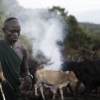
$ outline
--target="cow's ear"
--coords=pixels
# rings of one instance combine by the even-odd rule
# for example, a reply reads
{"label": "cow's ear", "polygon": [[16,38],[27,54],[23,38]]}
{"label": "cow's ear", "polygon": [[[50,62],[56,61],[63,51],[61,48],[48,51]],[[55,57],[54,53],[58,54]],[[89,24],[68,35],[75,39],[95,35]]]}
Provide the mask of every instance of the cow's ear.
{"label": "cow's ear", "polygon": [[67,71],[64,73],[69,74],[70,71]]}

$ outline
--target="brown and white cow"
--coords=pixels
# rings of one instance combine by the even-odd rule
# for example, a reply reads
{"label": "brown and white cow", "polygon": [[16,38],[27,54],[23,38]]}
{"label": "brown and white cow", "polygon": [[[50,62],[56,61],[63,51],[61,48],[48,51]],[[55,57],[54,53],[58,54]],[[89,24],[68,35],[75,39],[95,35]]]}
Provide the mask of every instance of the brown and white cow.
{"label": "brown and white cow", "polygon": [[41,94],[43,99],[45,100],[45,98],[43,92],[43,88],[42,83],[47,84],[48,84],[52,85],[54,93],[53,95],[53,99],[55,99],[55,94],[57,89],[59,89],[61,95],[61,99],[64,100],[63,91],[63,89],[62,88],[66,86],[70,83],[73,82],[77,82],[77,79],[75,75],[72,71],[66,72],[68,73],[61,71],[57,71],[45,69],[43,68],[44,69],[40,69],[36,71],[35,76],[37,80],[36,79],[36,84],[34,85],[35,87],[35,95],[39,95],[37,93],[37,88],[40,87]]}

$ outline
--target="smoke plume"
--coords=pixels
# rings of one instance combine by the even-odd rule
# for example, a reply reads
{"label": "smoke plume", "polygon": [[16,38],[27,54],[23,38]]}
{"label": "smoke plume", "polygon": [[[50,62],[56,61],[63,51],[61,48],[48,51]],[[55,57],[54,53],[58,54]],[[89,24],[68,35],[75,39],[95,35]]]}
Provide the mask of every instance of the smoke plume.
{"label": "smoke plume", "polygon": [[[12,0],[1,0],[0,8],[2,8],[4,12],[3,15],[5,16],[2,19],[4,20],[5,19],[12,16],[17,17],[20,21],[22,29],[21,34],[23,34],[27,36],[31,42],[32,43],[33,55],[34,58],[37,58],[37,55],[40,53],[42,53],[43,56],[45,56],[45,58],[49,59],[49,60],[51,64],[49,65],[44,65],[54,70],[59,70],[61,63],[62,58],[63,58],[61,54],[61,49],[62,49],[60,45],[58,45],[58,42],[63,43],[64,35],[65,25],[64,20],[62,16],[56,12],[51,12],[47,9],[27,9],[20,7],[16,1]],[[40,59],[43,60],[43,59],[44,58]]]}

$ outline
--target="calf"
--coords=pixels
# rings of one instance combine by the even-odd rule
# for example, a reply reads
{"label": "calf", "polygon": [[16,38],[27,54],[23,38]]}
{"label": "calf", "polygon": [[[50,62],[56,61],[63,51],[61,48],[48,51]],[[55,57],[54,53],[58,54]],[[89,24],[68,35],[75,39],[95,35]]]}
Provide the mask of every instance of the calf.
{"label": "calf", "polygon": [[53,98],[54,100],[55,98],[55,94],[58,87],[59,90],[61,95],[61,99],[64,100],[63,91],[63,89],[62,88],[66,86],[71,82],[76,82],[77,80],[76,76],[75,75],[72,71],[66,73],[62,71],[57,71],[44,69],[40,69],[38,70],[37,70],[35,75],[37,80],[36,79],[35,90],[35,95],[39,95],[37,93],[37,88],[40,87],[40,89],[43,99],[45,100],[45,98],[43,93],[43,89],[42,82],[44,84],[48,84],[52,85],[54,93]]}

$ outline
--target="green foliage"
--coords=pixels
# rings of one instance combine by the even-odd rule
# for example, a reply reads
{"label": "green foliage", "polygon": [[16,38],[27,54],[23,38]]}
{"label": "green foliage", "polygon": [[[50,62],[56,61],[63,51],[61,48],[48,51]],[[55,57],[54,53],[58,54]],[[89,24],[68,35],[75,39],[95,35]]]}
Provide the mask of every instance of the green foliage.
{"label": "green foliage", "polygon": [[[77,52],[81,53],[81,56],[85,58],[89,58],[90,54],[90,52],[94,47],[100,50],[100,37],[99,37],[93,33],[91,34],[88,30],[88,33],[84,28],[84,30],[82,29],[77,21],[74,16],[70,15],[69,17],[68,15],[68,21],[69,29],[68,34],[65,39],[64,42],[64,48],[63,53],[65,53],[69,50],[68,48],[72,49],[71,48],[73,49],[72,53],[73,52],[77,50]],[[99,57],[97,58],[100,58],[100,55],[98,55]],[[84,51],[86,52],[83,52]]]}
{"label": "green foliage", "polygon": [[86,30],[86,31],[94,34],[94,33],[98,35],[100,35],[100,24],[87,23],[79,23],[80,27],[84,30]]}
{"label": "green foliage", "polygon": [[[2,30],[3,25],[4,24],[0,23],[0,39],[4,37],[4,34]],[[1,20],[0,18],[0,22],[3,22]]]}
{"label": "green foliage", "polygon": [[[94,50],[96,55],[97,55],[96,58],[100,58],[100,54],[97,53],[100,52],[100,36],[96,35],[99,34],[100,30],[100,25],[91,24],[83,23],[79,23],[73,15],[69,15],[68,17],[68,12],[65,12],[65,9],[60,7],[55,7],[55,6],[51,9],[49,10],[52,12],[57,12],[55,13],[59,12],[59,13],[63,18],[64,19],[66,24],[65,23],[66,27],[65,25],[66,29],[64,30],[67,31],[63,34],[66,34],[63,36],[65,36],[64,40],[62,53],[65,57],[69,54],[73,55],[74,58],[76,54],[77,55],[78,55],[85,58],[89,58],[91,54],[91,50],[92,51],[94,52]],[[94,49],[95,47],[95,50]]]}
{"label": "green foliage", "polygon": [[57,6],[53,6],[50,10],[49,8],[49,11],[54,12],[58,12],[61,16],[65,16],[66,15],[65,12],[65,8],[62,8],[58,6],[57,8]]}
{"label": "green foliage", "polygon": [[70,15],[68,18],[68,22],[69,28],[68,34],[64,41],[65,45],[67,45],[71,48],[76,49],[87,47],[87,38],[88,38],[84,31],[80,28],[78,23],[74,16]]}

